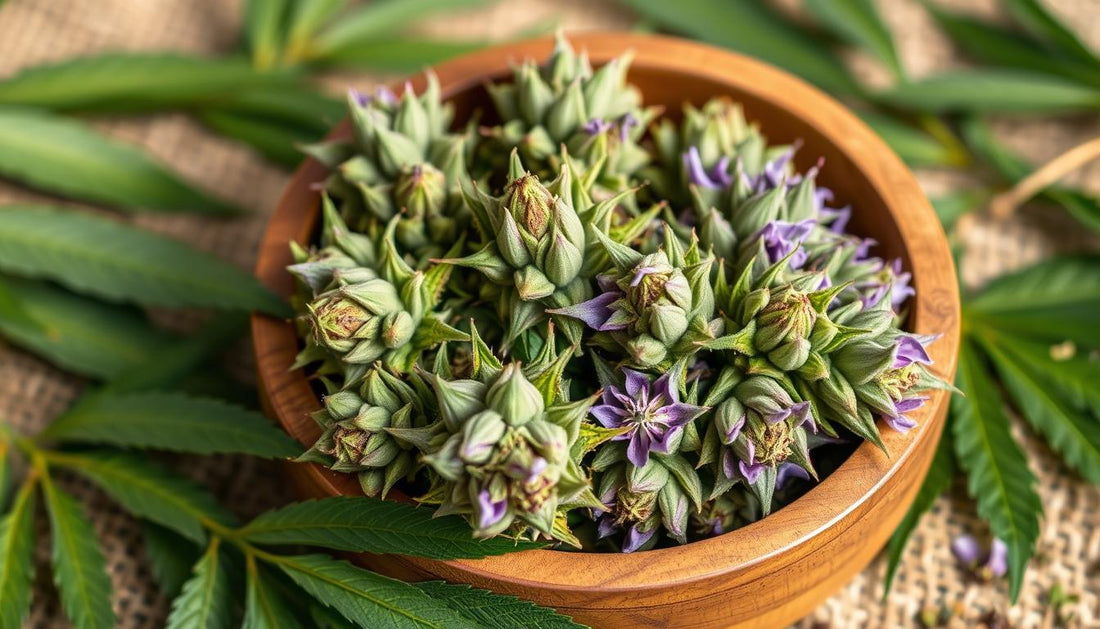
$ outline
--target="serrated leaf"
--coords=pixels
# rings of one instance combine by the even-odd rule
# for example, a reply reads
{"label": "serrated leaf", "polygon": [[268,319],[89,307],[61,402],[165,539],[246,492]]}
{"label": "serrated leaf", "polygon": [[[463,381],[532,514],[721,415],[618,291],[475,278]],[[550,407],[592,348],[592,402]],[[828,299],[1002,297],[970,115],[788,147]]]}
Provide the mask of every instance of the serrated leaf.
{"label": "serrated leaf", "polygon": [[877,99],[890,105],[911,111],[935,113],[956,112],[987,113],[1023,113],[1046,114],[1077,111],[1094,111],[1100,108],[1100,89],[1081,85],[1071,80],[1039,73],[1007,69],[985,68],[973,70],[961,70],[945,72],[902,84],[876,94]]}
{"label": "serrated leaf", "polygon": [[219,554],[219,542],[215,539],[194,567],[192,576],[183,586],[181,594],[173,601],[171,611],[166,625],[167,629],[228,629],[231,625],[233,599],[226,567]]}
{"label": "serrated leaf", "polygon": [[197,212],[224,215],[240,214],[241,210],[196,189],[135,147],[120,143],[73,119],[31,109],[0,106],[0,145],[5,149],[0,154],[0,175],[48,193],[131,211]]}
{"label": "serrated leaf", "polygon": [[130,307],[111,305],[73,294],[48,284],[11,278],[5,280],[9,293],[36,322],[36,326],[30,327],[19,321],[0,316],[0,334],[14,344],[39,355],[62,368],[83,375],[103,379],[110,379],[152,360],[160,349],[172,341],[172,337],[152,327],[143,313]]}
{"label": "serrated leaf", "polygon": [[161,593],[166,599],[173,599],[179,594],[184,583],[189,579],[192,567],[200,558],[202,552],[187,539],[167,528],[144,520],[142,527],[145,553]]}
{"label": "serrated leaf", "polygon": [[147,448],[199,454],[235,453],[272,458],[292,457],[301,453],[301,447],[285,433],[271,424],[264,415],[212,399],[192,397],[177,393],[150,392],[89,397],[56,419],[41,433],[42,437],[64,442],[106,444],[124,447]]}
{"label": "serrated leaf", "polygon": [[408,73],[415,72],[447,60],[487,46],[488,42],[478,41],[453,41],[386,37],[360,40],[346,44],[339,48],[326,53],[323,60],[325,64],[367,69],[379,71]]}
{"label": "serrated leaf", "polygon": [[243,528],[239,534],[252,543],[263,545],[308,545],[353,552],[390,553],[441,559],[486,557],[519,550],[542,547],[538,543],[516,541],[501,537],[482,540],[475,539],[469,526],[463,519],[454,516],[433,518],[432,510],[407,504],[365,497],[334,497],[321,500],[296,503],[261,515]]}
{"label": "serrated leaf", "polygon": [[[1096,387],[1100,379],[1100,359],[1087,349],[1032,340],[1018,335],[1010,335],[1011,343],[1002,342],[1001,347],[1015,355],[1016,359],[1034,367],[1033,371],[1041,375],[1046,385],[1057,390],[1059,395],[1076,407],[1093,409],[1094,414],[1100,415],[1100,387]],[[1073,355],[1057,354],[1071,349]]]}
{"label": "serrated leaf", "polygon": [[299,586],[316,599],[337,610],[347,619],[366,629],[475,629],[477,625],[469,621],[445,603],[434,599],[412,585],[358,568],[344,561],[339,561],[323,555],[279,557],[276,565]]}
{"label": "serrated leaf", "polygon": [[888,595],[908,541],[923,515],[929,511],[938,497],[946,492],[955,476],[956,472],[951,431],[949,427],[945,426],[932,462],[914,501],[887,544],[887,570],[884,582],[884,597]]}
{"label": "serrated leaf", "polygon": [[215,498],[194,482],[142,457],[123,453],[86,451],[76,454],[57,455],[59,465],[72,469],[92,481],[133,514],[171,529],[198,544],[206,544],[204,522],[211,521],[231,526],[235,521],[235,516],[219,504]]}
{"label": "serrated leaf", "polygon": [[247,328],[247,320],[243,315],[228,314],[215,317],[195,333],[166,344],[157,351],[155,359],[124,372],[109,381],[101,391],[109,391],[113,394],[168,389],[181,382],[203,365],[232,345],[235,340],[239,339]]}
{"label": "serrated leaf", "polygon": [[44,478],[42,482],[51,524],[52,546],[51,560],[55,583],[60,591],[62,606],[75,629],[112,629],[115,625],[115,616],[111,606],[111,585],[106,568],[106,560],[98,545],[98,539],[90,521],[86,518],[76,500],[56,487],[50,479]]}
{"label": "serrated leaf", "polygon": [[325,61],[338,56],[348,49],[380,36],[389,35],[412,22],[434,12],[457,10],[486,4],[486,0],[379,0],[359,8],[331,24],[314,38],[310,47],[310,59]]}
{"label": "serrated leaf", "polygon": [[1100,423],[1085,410],[1068,399],[1058,387],[1050,382],[1049,376],[1043,369],[1048,365],[1031,362],[1013,350],[1014,339],[1004,338],[990,331],[981,331],[979,337],[995,368],[1016,406],[1032,427],[1046,438],[1053,448],[1061,454],[1066,463],[1075,469],[1089,482],[1100,485]]}
{"label": "serrated leaf", "polygon": [[1081,255],[1056,257],[995,279],[982,292],[967,303],[963,316],[976,323],[1037,338],[1058,342],[1069,339],[1087,348],[1100,347],[1100,327],[1097,323],[1097,314],[1100,310],[1100,256]]}
{"label": "serrated leaf", "polygon": [[577,624],[568,617],[548,608],[539,606],[519,598],[497,594],[463,584],[449,584],[442,581],[417,582],[416,587],[438,600],[445,602],[455,610],[484,629],[512,629],[522,627],[526,629],[584,629],[584,625]]}
{"label": "serrated leaf", "polygon": [[892,35],[875,8],[872,0],[804,0],[803,5],[817,21],[843,39],[870,52],[889,68],[896,78],[904,78],[905,72],[894,45]]}
{"label": "serrated leaf", "polygon": [[0,208],[0,270],[31,277],[52,279],[77,291],[114,300],[165,306],[205,306],[229,309],[257,310],[276,315],[288,315],[288,306],[249,274],[215,257],[176,240],[101,217],[49,207],[13,205]]}
{"label": "serrated leaf", "polygon": [[23,620],[29,611],[32,596],[34,576],[34,486],[28,483],[17,495],[11,510],[0,519],[0,626],[14,628],[23,626]]}
{"label": "serrated leaf", "polygon": [[1100,63],[1100,59],[1079,39],[1075,33],[1064,25],[1037,0],[1005,0],[1005,7],[1017,22],[1036,36],[1052,44],[1067,54],[1089,64],[1095,64]]}
{"label": "serrated leaf", "polygon": [[247,583],[243,629],[293,629],[301,627],[286,601],[281,597],[270,576],[249,557],[247,565]]}
{"label": "serrated leaf", "polygon": [[841,93],[859,93],[863,90],[832,53],[759,2],[731,2],[727,0],[682,0],[674,3],[663,0],[624,0],[624,4],[643,17],[664,27],[710,43],[745,52],[777,65],[831,91]]}
{"label": "serrated leaf", "polygon": [[273,67],[279,59],[283,42],[283,29],[288,9],[288,0],[247,0],[245,7],[244,26],[247,43],[250,50],[254,66],[262,70]]}
{"label": "serrated leaf", "polygon": [[244,90],[256,88],[282,88],[294,85],[299,80],[289,73],[258,72],[243,58],[204,58],[173,54],[128,52],[79,57],[51,64],[33,66],[0,82],[0,105],[18,105],[58,111],[135,112],[191,107],[214,101]]}
{"label": "serrated leaf", "polygon": [[296,147],[316,140],[320,134],[275,123],[255,119],[247,115],[239,114],[213,109],[204,109],[196,114],[199,120],[210,129],[223,136],[243,143],[251,147],[259,154],[277,165],[292,168],[304,161],[305,155]]}
{"label": "serrated leaf", "polygon": [[1077,60],[1060,55],[1042,46],[1035,41],[1015,31],[987,22],[943,10],[932,2],[924,1],[925,5],[943,31],[966,53],[979,61],[1009,68],[1024,69],[1065,76],[1086,85],[1100,84],[1100,69],[1096,66],[1082,63]]}
{"label": "serrated leaf", "polygon": [[1011,434],[1011,420],[1006,414],[995,384],[987,371],[973,340],[965,339],[961,348],[956,384],[966,395],[955,395],[951,401],[952,423],[956,457],[966,472],[969,493],[975,499],[979,516],[989,523],[993,535],[1005,543],[1008,549],[1010,594],[1013,602],[1018,597],[1027,563],[1034,552],[1043,508],[1034,488],[1035,478],[1028,467],[1028,461]]}
{"label": "serrated leaf", "polygon": [[[981,120],[972,117],[963,120],[960,125],[963,136],[972,150],[1011,183],[1016,183],[1030,174],[1033,168],[1028,161],[999,144],[993,135],[991,128]],[[1078,190],[1059,186],[1051,186],[1042,191],[1039,197],[1062,207],[1080,222],[1094,231],[1100,233],[1100,201]]]}
{"label": "serrated leaf", "polygon": [[914,167],[929,166],[961,166],[967,164],[968,156],[961,146],[949,146],[925,131],[883,114],[865,111],[859,113],[860,118],[872,128],[898,155],[907,164]]}

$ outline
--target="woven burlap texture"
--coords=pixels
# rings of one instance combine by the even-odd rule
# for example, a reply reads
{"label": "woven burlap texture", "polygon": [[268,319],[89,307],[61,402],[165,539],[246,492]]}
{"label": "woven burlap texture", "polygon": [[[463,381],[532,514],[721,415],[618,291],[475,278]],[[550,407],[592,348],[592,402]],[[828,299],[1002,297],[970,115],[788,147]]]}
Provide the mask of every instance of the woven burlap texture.
{"label": "woven burlap texture", "polygon": [[[949,540],[960,533],[983,531],[961,485],[950,498],[940,499],[913,536],[889,599],[881,600],[885,563],[880,559],[803,621],[799,627],[909,627],[923,608],[955,608],[954,626],[975,626],[990,610],[1004,615],[1016,627],[1054,627],[1045,596],[1055,583],[1080,596],[1071,626],[1100,627],[1100,490],[1080,482],[1041,444],[1020,428],[1036,474],[1046,515],[1037,553],[1017,605],[1009,607],[1004,584],[977,584],[958,568],[949,551]],[[169,50],[222,55],[238,48],[240,1],[211,0],[11,0],[0,9],[0,77],[39,63],[110,50]],[[184,217],[137,217],[132,220],[147,228],[181,238],[249,269],[265,221],[288,176],[240,146],[211,134],[181,113],[138,118],[93,120],[95,126],[123,141],[140,146],[196,184],[254,210],[249,217],[231,222]],[[142,552],[141,527],[96,490],[76,480],[65,479],[65,487],[80,496],[108,557],[120,628],[162,627],[169,605],[158,593]],[[489,8],[427,22],[421,30],[439,36],[506,38],[525,29],[556,23],[570,30],[629,28],[633,19],[608,0],[510,0]],[[964,280],[972,285],[1058,250],[1086,245],[1078,229],[1057,211],[1031,210],[1006,223],[979,222],[968,232]],[[70,403],[83,383],[20,351],[0,346],[0,419],[27,433],[38,429]],[[286,500],[269,464],[233,457],[191,459],[186,467],[246,516]],[[936,32],[916,0],[880,0],[881,9],[897,35],[906,67],[916,77],[960,63],[948,42]],[[1085,138],[1100,135],[1096,118],[1049,121],[1000,120],[996,128],[1004,140],[1036,161],[1046,160]],[[48,548],[40,543],[38,585],[28,628],[66,627],[48,577]],[[1050,5],[1095,46],[1100,47],[1100,3],[1096,0],[1051,0]],[[950,173],[918,173],[930,195],[965,184],[966,180]],[[0,202],[59,202],[0,182]],[[353,84],[362,88],[394,77],[345,74],[329,78],[334,89]],[[995,0],[954,0],[948,4],[986,15],[998,14]],[[874,65],[856,56],[852,66],[873,82],[882,78]],[[1077,175],[1077,183],[1100,184],[1099,165]],[[248,373],[247,348],[241,347],[237,371]],[[177,317],[163,317],[168,324],[181,324]]]}

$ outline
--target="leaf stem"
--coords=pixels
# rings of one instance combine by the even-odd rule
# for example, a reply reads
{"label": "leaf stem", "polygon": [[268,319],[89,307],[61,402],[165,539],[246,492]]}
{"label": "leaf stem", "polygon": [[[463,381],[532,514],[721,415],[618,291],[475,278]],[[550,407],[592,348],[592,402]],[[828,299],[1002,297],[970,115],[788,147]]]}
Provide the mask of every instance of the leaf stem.
{"label": "leaf stem", "polygon": [[1010,217],[1018,207],[1043,190],[1095,159],[1100,159],[1100,136],[1078,145],[1051,160],[1020,181],[1011,189],[994,197],[989,204],[989,211],[994,218],[1003,219]]}

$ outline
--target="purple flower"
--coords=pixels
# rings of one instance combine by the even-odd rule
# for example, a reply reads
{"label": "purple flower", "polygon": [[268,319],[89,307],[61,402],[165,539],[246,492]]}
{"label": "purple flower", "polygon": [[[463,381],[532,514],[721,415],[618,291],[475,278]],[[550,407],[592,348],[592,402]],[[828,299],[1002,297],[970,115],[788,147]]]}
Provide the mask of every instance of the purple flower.
{"label": "purple flower", "polygon": [[800,248],[802,243],[811,233],[816,223],[815,219],[806,219],[795,223],[777,220],[771,221],[761,229],[759,237],[763,243],[769,264],[774,264],[794,252],[790,260],[790,267],[798,270],[805,262],[809,254]]}
{"label": "purple flower", "polygon": [[618,122],[619,134],[620,141],[624,143],[628,141],[629,135],[631,129],[640,125],[641,123],[635,116],[628,112],[621,117]]}
{"label": "purple flower", "polygon": [[637,467],[644,467],[648,463],[650,451],[668,453],[671,439],[677,435],[685,425],[708,409],[679,402],[677,389],[671,381],[670,374],[665,374],[652,383],[645,374],[624,368],[625,384],[623,389],[613,386],[607,387],[602,394],[602,404],[591,407],[590,412],[605,428],[629,428],[623,434],[616,436],[615,440],[629,440],[626,457]]}
{"label": "purple flower", "polygon": [[505,516],[507,509],[507,498],[497,501],[493,501],[488,490],[482,489],[478,494],[478,504],[477,504],[479,528],[483,530],[493,526],[497,523]]}
{"label": "purple flower", "polygon": [[892,366],[893,369],[900,369],[908,366],[913,363],[930,364],[933,362],[929,356],[923,344],[914,336],[905,335],[898,338],[896,357]]}
{"label": "purple flower", "polygon": [[390,105],[396,104],[398,100],[397,96],[387,87],[381,86],[375,89],[373,97],[369,95],[365,94],[354,88],[350,88],[348,91],[349,96],[360,106],[365,107],[373,100],[377,100],[383,103]]}
{"label": "purple flower", "polygon": [[1007,556],[1008,552],[1006,544],[1000,539],[994,538],[992,544],[989,556],[984,569],[993,577],[998,578],[1004,576],[1007,572]]}
{"label": "purple flower", "polygon": [[621,549],[623,553],[630,553],[637,550],[654,536],[657,531],[657,526],[652,527],[651,530],[645,531],[640,530],[640,524],[634,524],[628,530]]}
{"label": "purple flower", "polygon": [[612,124],[599,117],[595,117],[584,124],[582,128],[585,132],[591,136],[596,136],[604,133],[612,128]]}
{"label": "purple flower", "polygon": [[732,183],[732,177],[728,171],[730,161],[728,157],[722,157],[708,173],[702,163],[700,154],[697,147],[692,146],[683,156],[683,162],[688,174],[690,183],[704,188],[715,189],[727,187]]}
{"label": "purple flower", "polygon": [[[727,445],[722,452],[722,470],[728,479],[733,479],[738,470],[749,484],[755,483],[766,466],[775,464],[757,460],[756,453],[757,446],[753,439],[746,437],[738,442],[747,421],[747,415],[742,415],[729,429],[724,436],[723,441]],[[810,402],[798,402],[763,417],[764,421],[771,426],[786,421],[791,431],[809,423],[812,431],[816,432],[816,426],[812,420]],[[740,456],[735,448],[731,446],[736,442],[742,443],[743,449]],[[788,470],[785,475],[789,476],[798,473]],[[778,472],[782,474],[782,464]]]}
{"label": "purple flower", "polygon": [[916,422],[905,414],[920,408],[928,398],[926,397],[915,397],[899,400],[894,402],[895,409],[893,414],[885,417],[887,424],[894,430],[901,433],[904,433],[916,426]]}
{"label": "purple flower", "polygon": [[859,287],[863,293],[861,300],[865,309],[874,308],[889,292],[891,296],[891,304],[895,312],[908,297],[915,295],[915,291],[909,284],[911,277],[910,272],[902,272],[901,259],[896,259],[889,264],[884,263],[874,281],[860,283]]}
{"label": "purple flower", "polygon": [[981,549],[977,540],[972,535],[964,534],[953,539],[951,545],[952,551],[958,561],[963,564],[969,566],[975,565],[979,560],[981,556]]}
{"label": "purple flower", "polygon": [[781,489],[792,479],[809,480],[811,477],[808,471],[797,464],[789,461],[786,461],[780,464],[777,472],[776,489]]}
{"label": "purple flower", "polygon": [[626,325],[609,322],[616,311],[610,305],[624,296],[620,293],[616,286],[614,290],[604,292],[592,299],[581,303],[557,309],[547,310],[548,313],[566,316],[578,319],[593,329],[599,331],[609,331],[625,329]]}

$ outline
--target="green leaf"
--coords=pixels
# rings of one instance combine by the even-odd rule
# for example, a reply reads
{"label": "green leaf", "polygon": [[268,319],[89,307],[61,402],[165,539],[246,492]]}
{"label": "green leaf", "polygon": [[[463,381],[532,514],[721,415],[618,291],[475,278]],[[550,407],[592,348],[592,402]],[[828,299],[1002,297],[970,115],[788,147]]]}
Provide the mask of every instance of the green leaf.
{"label": "green leaf", "polygon": [[1100,89],[1087,87],[1066,79],[1033,72],[1004,69],[987,68],[974,70],[960,70],[936,74],[920,80],[902,84],[876,94],[876,98],[882,102],[907,110],[934,113],[954,112],[1047,114],[1077,111],[1094,111],[1100,108]]}
{"label": "green leaf", "polygon": [[[1075,407],[1092,409],[1095,414],[1100,414],[1100,387],[1095,386],[1100,380],[1100,361],[1089,350],[1082,348],[1055,347],[1048,343],[1032,340],[1013,333],[1007,337],[993,328],[982,331],[987,334],[998,334],[1002,340],[1001,347],[1013,354],[1017,360],[1033,366],[1033,371],[1041,375],[1046,385],[1058,391],[1058,395]],[[1054,357],[1055,350],[1073,349],[1072,356],[1061,355]]]}
{"label": "green leaf", "polygon": [[79,57],[52,64],[34,66],[0,82],[0,105],[18,105],[58,111],[133,112],[193,107],[251,88],[279,88],[293,85],[299,80],[291,73],[258,72],[243,58],[205,58],[159,53],[137,53],[131,52]]}
{"label": "green leaf", "polygon": [[891,33],[880,17],[871,0],[804,0],[802,4],[817,21],[841,38],[870,52],[888,67],[896,78],[904,78],[905,72],[895,48]]}
{"label": "green leaf", "polygon": [[11,510],[0,521],[0,626],[15,628],[23,626],[23,620],[28,614],[32,596],[34,576],[34,550],[35,546],[33,484],[26,484],[17,496]]}
{"label": "green leaf", "polygon": [[47,506],[50,517],[53,542],[52,561],[55,582],[59,589],[63,608],[76,629],[112,629],[115,625],[115,618],[111,605],[111,585],[106,568],[106,560],[98,546],[98,539],[92,525],[82,512],[76,500],[56,487],[49,478],[43,478],[42,482]]}
{"label": "green leaf", "polygon": [[288,0],[247,0],[245,7],[244,28],[248,45],[252,55],[253,64],[259,69],[264,70],[271,68],[278,62],[283,42],[283,28],[288,8]]}
{"label": "green leaf", "polygon": [[234,524],[236,518],[203,488],[186,478],[141,456],[114,452],[82,452],[78,454],[57,454],[58,464],[67,467],[88,478],[110,495],[122,506],[135,515],[171,529],[198,544],[206,544],[205,523],[211,521],[226,525]]}
{"label": "green leaf", "polygon": [[197,332],[164,345],[156,354],[155,359],[137,366],[111,379],[101,391],[108,391],[115,394],[154,390],[171,389],[216,356],[223,353],[245,334],[247,319],[243,316],[235,314],[217,315]]}
{"label": "green leaf", "polygon": [[1052,52],[1033,40],[1014,31],[990,23],[942,10],[932,2],[926,0],[924,4],[944,32],[967,54],[979,61],[1009,68],[1023,69],[1069,77],[1085,85],[1097,85],[1100,81],[1100,68]]}
{"label": "green leaf", "polygon": [[969,301],[964,311],[964,318],[968,319],[971,326],[992,326],[1000,330],[1057,342],[1068,340],[1089,348],[1100,348],[1100,327],[1097,323],[1097,314],[1100,310],[1100,256],[1081,255],[1056,257],[996,278],[978,295]]}
{"label": "green leaf", "polygon": [[275,427],[261,414],[212,399],[192,397],[177,393],[149,392],[142,393],[94,396],[86,399],[53,421],[40,435],[45,438],[66,442],[109,444],[117,446],[156,449],[199,454],[234,453],[273,458],[296,456],[301,453],[301,447],[283,431]]}
{"label": "green leaf", "polygon": [[1100,64],[1100,59],[1078,38],[1076,34],[1065,26],[1055,17],[1037,0],[1005,0],[1005,6],[1014,19],[1026,29],[1036,36],[1054,45],[1066,54],[1089,64]]}
{"label": "green leaf", "polygon": [[366,629],[423,629],[474,629],[478,625],[468,621],[444,602],[435,600],[414,586],[355,567],[348,563],[322,555],[306,555],[290,557],[279,557],[276,565],[311,596],[340,612],[347,619]]}
{"label": "green leaf", "polygon": [[240,214],[239,209],[197,190],[136,148],[114,141],[80,122],[41,111],[5,106],[0,108],[0,145],[5,149],[0,154],[0,175],[48,193],[131,211],[150,210],[169,212],[197,212],[225,215]]}
{"label": "green leaf", "polygon": [[0,207],[0,270],[26,276],[52,279],[77,291],[114,300],[166,306],[209,306],[229,309],[256,310],[279,315],[288,315],[288,306],[249,274],[211,255],[169,238],[98,216],[48,207],[13,205]]}
{"label": "green leaf", "polygon": [[[1052,360],[1033,362],[1013,349],[1015,338],[1006,338],[984,329],[978,335],[1017,408],[1037,432],[1041,433],[1062,456],[1066,463],[1077,470],[1089,482],[1100,485],[1100,423],[1083,408],[1073,403],[1051,379],[1045,369]],[[1100,411],[1100,405],[1093,410]]]}
{"label": "green leaf", "polygon": [[287,38],[286,57],[288,61],[293,62],[302,61],[309,53],[310,43],[318,30],[345,7],[347,0],[313,0],[305,2],[294,2],[287,26]]}
{"label": "green leaf", "polygon": [[320,135],[274,123],[255,119],[245,115],[229,113],[215,110],[203,110],[197,114],[198,119],[210,129],[223,136],[244,143],[252,148],[259,154],[275,164],[289,168],[295,167],[305,159],[304,154],[296,147],[316,140]]}
{"label": "green leaf", "polygon": [[301,627],[286,601],[281,597],[270,576],[249,557],[247,565],[247,585],[243,629],[293,629]]}
{"label": "green leaf", "polygon": [[153,574],[159,586],[161,594],[168,599],[175,599],[190,576],[191,568],[201,557],[201,551],[187,539],[169,529],[143,520],[142,527],[145,553],[151,566]]}
{"label": "green leaf", "polygon": [[1018,596],[1027,562],[1033,553],[1038,534],[1042,505],[1034,489],[1035,479],[1028,467],[1028,461],[1011,434],[1011,420],[1006,414],[995,384],[986,369],[973,340],[965,339],[961,350],[956,384],[966,395],[955,395],[951,401],[952,424],[954,431],[956,458],[967,472],[969,493],[975,499],[979,516],[988,522],[994,536],[1002,540],[1008,548],[1010,593],[1013,603]]}
{"label": "green leaf", "polygon": [[72,294],[48,284],[23,280],[5,279],[9,293],[38,324],[31,328],[19,321],[6,318],[0,312],[0,334],[16,345],[35,353],[64,369],[83,375],[103,379],[110,379],[151,361],[159,350],[170,342],[172,337],[151,327],[143,313],[130,307],[111,305]]}
{"label": "green leaf", "polygon": [[978,209],[988,202],[992,193],[984,189],[967,189],[952,191],[942,196],[930,199],[938,217],[945,229],[951,229],[960,217]]}
{"label": "green leaf", "polygon": [[449,41],[387,37],[367,39],[352,42],[328,53],[323,60],[327,64],[368,69],[387,72],[399,72],[406,73],[417,72],[448,59],[485,47],[488,42],[478,41]]}
{"label": "green leaf", "polygon": [[[973,151],[1000,173],[1002,177],[1012,183],[1020,181],[1032,172],[1033,168],[1024,158],[1012,152],[997,142],[989,125],[976,118],[968,118],[963,120],[960,126],[964,138]],[[1044,190],[1040,196],[1046,200],[1064,208],[1077,220],[1094,231],[1100,233],[1100,202],[1095,198],[1077,190],[1056,186],[1052,186]]]}
{"label": "green leaf", "polygon": [[932,135],[924,131],[886,115],[865,111],[859,113],[860,118],[866,123],[909,165],[914,167],[933,166],[965,166],[968,161],[968,156],[961,146],[949,146]]}
{"label": "green leaf", "polygon": [[300,86],[294,89],[256,89],[241,91],[228,98],[220,100],[208,109],[233,115],[238,118],[247,118],[272,125],[277,123],[280,127],[310,136],[312,141],[323,136],[346,116],[346,102],[331,97],[309,86]]}
{"label": "green leaf", "polygon": [[251,543],[274,545],[308,545],[353,552],[390,553],[441,559],[484,557],[519,550],[542,547],[537,543],[515,541],[502,537],[480,540],[473,538],[469,524],[455,516],[434,518],[430,509],[397,502],[363,497],[334,497],[321,500],[296,503],[261,515],[243,528],[240,534]]}
{"label": "green leaf", "polygon": [[675,3],[664,0],[623,0],[624,4],[637,12],[641,16],[667,28],[707,42],[747,53],[791,71],[829,91],[848,94],[861,93],[862,89],[837,58],[828,50],[761,3],[755,2],[731,2],[727,0],[681,0]]}
{"label": "green leaf", "polygon": [[952,440],[949,428],[945,426],[933,460],[915,499],[898,527],[889,539],[887,546],[888,565],[884,585],[884,596],[888,595],[908,541],[923,515],[929,511],[937,498],[949,488],[956,473]]}
{"label": "green leaf", "polygon": [[452,11],[486,4],[487,0],[377,0],[357,9],[331,25],[313,39],[311,59],[326,61],[349,47],[355,47],[368,40],[382,36],[391,36],[396,31],[416,20],[422,19],[432,12]]}
{"label": "green leaf", "polygon": [[14,468],[12,460],[12,444],[10,440],[5,439],[3,433],[0,433],[0,514],[5,513],[13,486],[14,474]]}
{"label": "green leaf", "polygon": [[173,602],[171,612],[166,625],[167,629],[227,629],[231,626],[233,599],[227,570],[219,554],[219,543],[215,538],[194,568],[192,577],[183,585],[182,592]]}
{"label": "green leaf", "polygon": [[16,325],[30,331],[43,331],[42,326],[32,318],[20,302],[12,293],[4,277],[0,277],[0,320],[7,321],[12,325]]}
{"label": "green leaf", "polygon": [[560,614],[551,609],[511,596],[499,595],[486,590],[474,588],[464,584],[449,584],[442,581],[417,582],[417,587],[434,598],[445,602],[468,619],[487,629],[510,629],[521,627],[528,629],[584,629],[584,626],[574,622],[568,617]]}

